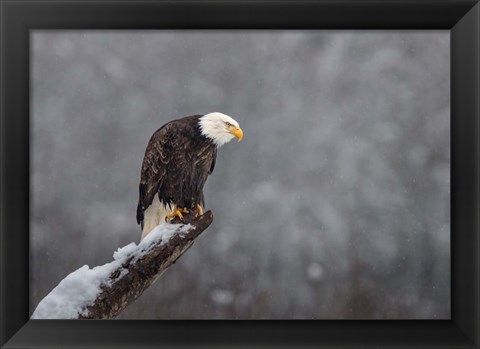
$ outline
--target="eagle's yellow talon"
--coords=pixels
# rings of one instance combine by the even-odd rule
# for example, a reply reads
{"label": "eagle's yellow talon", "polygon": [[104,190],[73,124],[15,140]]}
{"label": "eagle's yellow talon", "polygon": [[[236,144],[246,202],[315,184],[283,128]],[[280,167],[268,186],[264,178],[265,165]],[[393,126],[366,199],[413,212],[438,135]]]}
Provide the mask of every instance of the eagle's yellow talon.
{"label": "eagle's yellow talon", "polygon": [[203,209],[201,205],[197,204],[196,203],[196,207],[198,212],[198,216],[202,216],[203,214]]}
{"label": "eagle's yellow talon", "polygon": [[175,218],[173,217],[177,217],[181,220],[183,220],[183,217],[182,212],[184,213],[188,213],[188,210],[185,208],[180,208],[176,207],[172,212],[172,213],[166,215],[166,220],[169,220]]}

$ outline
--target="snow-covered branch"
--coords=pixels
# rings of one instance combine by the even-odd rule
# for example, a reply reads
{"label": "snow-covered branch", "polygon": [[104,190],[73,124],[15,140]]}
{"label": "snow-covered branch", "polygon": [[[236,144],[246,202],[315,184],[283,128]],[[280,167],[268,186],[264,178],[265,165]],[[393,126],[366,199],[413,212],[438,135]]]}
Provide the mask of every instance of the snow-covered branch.
{"label": "snow-covered branch", "polygon": [[112,262],[91,269],[86,265],[73,272],[66,277],[40,302],[32,315],[31,319],[109,319],[114,318],[127,306],[141,296],[144,291],[193,244],[195,238],[209,226],[213,220],[213,212],[209,211],[199,217],[195,217],[195,211],[185,216],[182,223],[176,218],[169,224],[163,224],[158,226],[137,245],[132,243],[116,251]]}

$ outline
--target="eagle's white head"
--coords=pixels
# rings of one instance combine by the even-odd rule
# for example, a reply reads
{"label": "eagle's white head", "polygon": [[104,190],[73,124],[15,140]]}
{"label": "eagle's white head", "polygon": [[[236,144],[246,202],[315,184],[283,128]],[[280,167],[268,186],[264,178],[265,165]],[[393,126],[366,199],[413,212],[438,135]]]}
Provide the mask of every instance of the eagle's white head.
{"label": "eagle's white head", "polygon": [[199,118],[199,121],[201,132],[205,137],[209,138],[219,147],[228,142],[235,137],[240,141],[242,140],[243,136],[243,132],[239,126],[238,122],[229,116],[218,112],[214,112],[205,115]]}

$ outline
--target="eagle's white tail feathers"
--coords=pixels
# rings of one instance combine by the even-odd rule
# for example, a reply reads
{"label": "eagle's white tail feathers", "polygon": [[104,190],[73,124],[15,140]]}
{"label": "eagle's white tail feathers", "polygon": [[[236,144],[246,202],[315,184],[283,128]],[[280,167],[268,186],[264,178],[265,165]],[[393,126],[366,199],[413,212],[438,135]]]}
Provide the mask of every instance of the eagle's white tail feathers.
{"label": "eagle's white tail feathers", "polygon": [[156,194],[153,200],[151,205],[145,210],[144,214],[143,231],[142,229],[141,241],[146,236],[157,226],[161,224],[165,224],[165,217],[173,211],[169,206],[165,206],[159,201],[158,194]]}

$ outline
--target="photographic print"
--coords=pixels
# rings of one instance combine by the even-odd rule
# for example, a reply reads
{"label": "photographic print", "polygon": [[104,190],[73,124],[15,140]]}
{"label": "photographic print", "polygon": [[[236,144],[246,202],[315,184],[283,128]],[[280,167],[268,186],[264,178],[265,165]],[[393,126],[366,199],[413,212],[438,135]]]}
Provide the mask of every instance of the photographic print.
{"label": "photographic print", "polygon": [[[32,30],[30,36],[31,73],[30,134],[30,315],[34,318],[82,318],[163,319],[450,319],[450,35],[448,30],[423,31],[229,30],[134,30]],[[105,287],[112,287],[116,293],[105,297]],[[122,306],[112,306],[110,296]]]}

